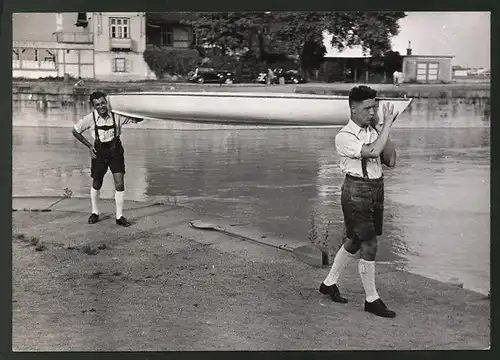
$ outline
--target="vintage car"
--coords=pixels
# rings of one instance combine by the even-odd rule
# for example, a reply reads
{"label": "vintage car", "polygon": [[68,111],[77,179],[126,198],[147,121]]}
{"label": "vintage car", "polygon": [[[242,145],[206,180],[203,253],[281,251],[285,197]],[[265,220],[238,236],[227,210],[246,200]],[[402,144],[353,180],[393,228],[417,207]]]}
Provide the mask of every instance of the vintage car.
{"label": "vintage car", "polygon": [[198,67],[193,71],[188,74],[187,81],[195,83],[210,83],[231,84],[235,82],[235,73],[228,71],[218,71],[213,68]]}
{"label": "vintage car", "polygon": [[[275,69],[274,72],[275,77],[270,82],[274,84],[279,84],[279,77],[283,77],[286,84],[298,84],[306,82],[305,78],[296,70]],[[267,72],[261,72],[257,78],[257,82],[264,84],[267,82],[267,76],[268,76]]]}

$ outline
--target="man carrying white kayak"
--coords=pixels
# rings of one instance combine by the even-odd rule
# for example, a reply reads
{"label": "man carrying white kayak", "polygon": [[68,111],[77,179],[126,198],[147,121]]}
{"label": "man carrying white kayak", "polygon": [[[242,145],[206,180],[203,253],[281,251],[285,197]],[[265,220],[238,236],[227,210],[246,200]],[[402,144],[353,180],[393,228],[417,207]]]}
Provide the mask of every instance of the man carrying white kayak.
{"label": "man carrying white kayak", "polygon": [[382,170],[382,163],[389,167],[394,167],[396,162],[396,154],[394,146],[389,139],[389,131],[398,114],[394,114],[394,108],[392,104],[384,104],[383,111],[383,126],[378,125],[376,91],[366,86],[359,86],[352,89],[349,95],[349,104],[351,111],[351,118],[335,137],[336,150],[340,157],[340,167],[345,176],[341,194],[341,204],[343,212],[347,239],[337,253],[330,271],[326,278],[321,284],[319,291],[323,294],[329,295],[334,302],[347,303],[347,299],[341,296],[337,283],[342,271],[350,260],[354,259],[358,250],[360,254],[358,269],[366,295],[364,306],[364,310],[379,316],[392,318],[396,315],[394,311],[389,310],[377,293],[375,282],[375,259],[377,251],[377,236],[382,236],[384,200],[384,186]]}
{"label": "man carrying white kayak", "polygon": [[[91,176],[93,180],[90,196],[92,209],[91,214],[88,220],[89,225],[99,222],[99,211],[98,202],[104,177],[109,168],[113,175],[115,187],[116,224],[127,227],[132,224],[123,216],[124,194],[125,190],[124,183],[125,166],[124,155],[124,149],[120,138],[122,126],[131,122],[136,123],[141,122],[143,119],[132,118],[116,114],[112,110],[106,96],[103,92],[97,91],[90,94],[90,102],[93,110],[74,125],[72,132],[75,137],[82,143],[89,148],[91,159]],[[90,130],[94,141],[93,145],[82,135],[86,130]]]}

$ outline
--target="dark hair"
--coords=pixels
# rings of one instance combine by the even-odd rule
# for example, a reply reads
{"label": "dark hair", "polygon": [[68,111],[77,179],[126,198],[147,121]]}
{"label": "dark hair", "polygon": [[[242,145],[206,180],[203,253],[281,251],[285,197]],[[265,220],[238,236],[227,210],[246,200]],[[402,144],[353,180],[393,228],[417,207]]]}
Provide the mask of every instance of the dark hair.
{"label": "dark hair", "polygon": [[100,91],[95,91],[90,94],[89,100],[92,104],[93,100],[94,100],[102,98],[106,98],[106,94],[104,92]]}
{"label": "dark hair", "polygon": [[375,99],[377,94],[376,90],[364,85],[363,85],[352,88],[349,93],[349,106],[351,106],[353,102],[361,102],[365,100],[371,99]]}

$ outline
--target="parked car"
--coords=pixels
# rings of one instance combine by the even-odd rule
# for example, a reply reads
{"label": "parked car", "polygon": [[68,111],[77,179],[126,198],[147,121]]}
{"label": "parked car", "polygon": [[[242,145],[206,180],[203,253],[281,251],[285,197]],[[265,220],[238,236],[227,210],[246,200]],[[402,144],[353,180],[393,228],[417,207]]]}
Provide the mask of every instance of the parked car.
{"label": "parked car", "polygon": [[[290,70],[276,69],[273,71],[275,75],[272,81],[273,84],[279,84],[279,77],[283,77],[285,81],[285,84],[297,84],[306,82],[305,78],[296,70]],[[267,81],[267,72],[260,72],[256,80],[259,83],[265,84]]]}
{"label": "parked car", "polygon": [[213,68],[208,68],[198,67],[193,71],[188,74],[187,81],[191,82],[202,83],[220,83],[231,84],[235,82],[235,73],[228,71],[217,71]]}

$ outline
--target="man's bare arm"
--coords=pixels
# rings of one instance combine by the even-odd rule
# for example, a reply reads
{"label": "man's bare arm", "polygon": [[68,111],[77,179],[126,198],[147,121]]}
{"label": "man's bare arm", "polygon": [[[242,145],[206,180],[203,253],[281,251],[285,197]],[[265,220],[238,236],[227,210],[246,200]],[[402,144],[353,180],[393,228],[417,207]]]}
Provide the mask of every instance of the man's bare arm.
{"label": "man's bare arm", "polygon": [[377,139],[372,143],[368,144],[364,144],[361,149],[361,157],[368,158],[378,158],[381,154],[385,147],[388,139],[389,133],[390,124],[384,123]]}
{"label": "man's bare arm", "polygon": [[83,144],[90,149],[93,146],[81,133],[77,132],[73,127],[72,133],[76,139],[77,139]]}
{"label": "man's bare arm", "polygon": [[[381,154],[381,159],[383,164],[389,167],[394,167],[396,162],[396,152],[394,142],[393,144],[389,136],[386,143],[386,144]],[[378,131],[376,132],[380,133],[382,126],[377,124],[378,125],[374,125],[374,128]]]}
{"label": "man's bare arm", "polygon": [[389,167],[394,167],[396,164],[396,157],[397,157],[395,148],[394,144],[389,138],[388,140],[385,147],[383,151],[382,150],[381,159],[383,164]]}
{"label": "man's bare arm", "polygon": [[89,148],[89,151],[92,159],[94,159],[97,157],[97,153],[96,150],[92,144],[80,133],[74,129],[73,128],[72,133],[82,144],[83,144]]}

